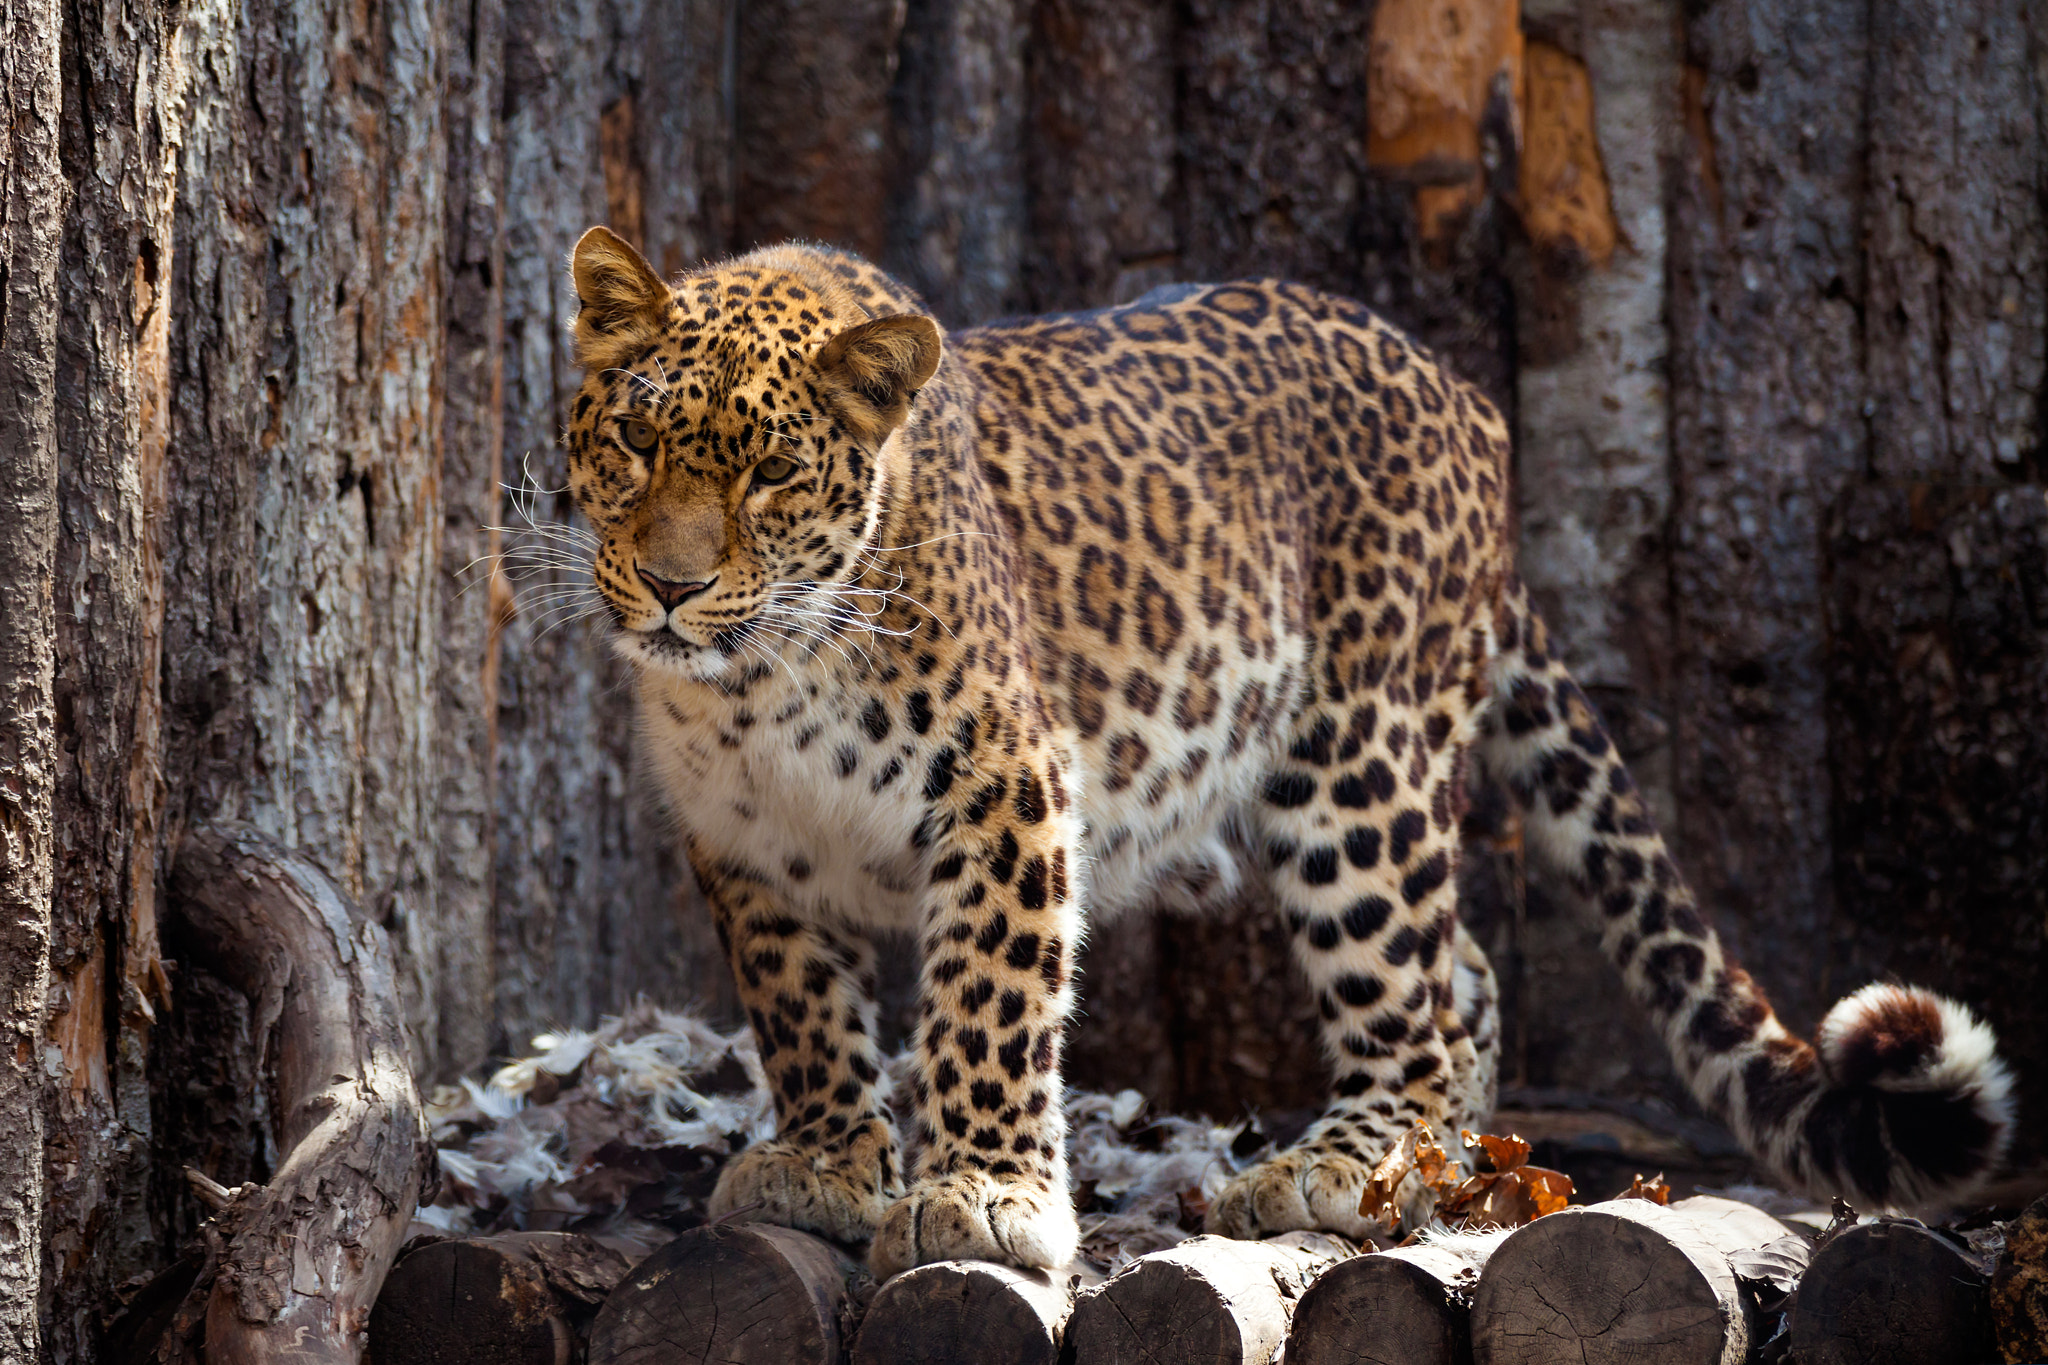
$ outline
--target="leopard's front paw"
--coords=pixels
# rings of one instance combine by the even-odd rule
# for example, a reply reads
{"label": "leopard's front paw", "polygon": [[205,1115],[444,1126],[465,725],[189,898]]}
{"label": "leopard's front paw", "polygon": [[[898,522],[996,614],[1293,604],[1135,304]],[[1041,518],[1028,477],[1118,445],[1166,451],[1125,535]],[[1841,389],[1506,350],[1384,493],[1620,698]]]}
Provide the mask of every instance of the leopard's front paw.
{"label": "leopard's front paw", "polygon": [[1258,1239],[1296,1230],[1325,1230],[1359,1240],[1376,1225],[1361,1215],[1358,1208],[1372,1168],[1360,1158],[1310,1142],[1249,1168],[1229,1182],[1211,1205],[1205,1221],[1208,1231],[1237,1239]]}
{"label": "leopard's front paw", "polygon": [[955,1258],[1002,1262],[1028,1269],[1061,1267],[1070,1262],[1078,1247],[1078,1224],[1066,1189],[1051,1190],[1032,1180],[999,1179],[979,1170],[917,1180],[907,1195],[889,1208],[870,1251],[871,1270],[881,1281],[919,1265]]}
{"label": "leopard's front paw", "polygon": [[743,1221],[761,1221],[814,1232],[833,1240],[852,1243],[873,1237],[892,1198],[900,1193],[880,1158],[866,1162],[833,1158],[815,1148],[782,1140],[769,1140],[749,1148],[726,1163],[707,1208],[713,1220],[735,1214]]}

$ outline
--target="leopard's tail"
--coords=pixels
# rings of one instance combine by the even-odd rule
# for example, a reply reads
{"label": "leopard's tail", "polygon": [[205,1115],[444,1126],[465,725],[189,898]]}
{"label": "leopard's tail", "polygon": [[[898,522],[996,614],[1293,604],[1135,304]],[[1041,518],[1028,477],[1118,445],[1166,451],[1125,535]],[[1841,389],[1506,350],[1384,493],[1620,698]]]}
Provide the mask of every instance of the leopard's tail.
{"label": "leopard's tail", "polygon": [[1868,985],[1833,1006],[1811,1045],[1782,1026],[1760,987],[1727,955],[1673,862],[1609,736],[1588,701],[1550,649],[1543,626],[1518,585],[1505,594],[1493,628],[1489,700],[1475,748],[1486,773],[1512,791],[1524,810],[1524,849],[1546,882],[1571,891],[1602,928],[1604,946],[1635,999],[1650,1012],[1694,1095],[1782,1178],[1821,1197],[1838,1193],[1860,1210],[1932,1207],[1959,1203],[2000,1166],[2013,1130],[2012,1082],[1990,1029],[1963,1006],[1923,990],[1887,984]]}

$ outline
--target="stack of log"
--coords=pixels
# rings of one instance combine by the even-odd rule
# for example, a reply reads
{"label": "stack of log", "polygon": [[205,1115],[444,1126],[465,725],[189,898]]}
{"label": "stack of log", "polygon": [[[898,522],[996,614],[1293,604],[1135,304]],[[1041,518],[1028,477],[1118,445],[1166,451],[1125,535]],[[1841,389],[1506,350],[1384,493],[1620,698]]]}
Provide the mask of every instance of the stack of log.
{"label": "stack of log", "polygon": [[[1744,1202],[1708,1195],[1668,1203],[1659,1184],[1592,1206],[1559,1207],[1570,1183],[1524,1163],[1529,1144],[1484,1137],[1486,1174],[1455,1183],[1466,1210],[1528,1206],[1512,1229],[1430,1229],[1389,1250],[1366,1250],[1326,1234],[1294,1233],[1255,1243],[1199,1235],[1134,1258],[1106,1278],[1085,1263],[1058,1275],[967,1261],[924,1266],[877,1287],[854,1251],[784,1227],[738,1223],[694,1227],[638,1260],[580,1233],[517,1232],[475,1237],[422,1236],[397,1246],[432,1164],[420,1101],[404,1063],[383,935],[306,860],[245,827],[223,826],[188,836],[175,881],[195,947],[260,1003],[269,1031],[280,1166],[270,1185],[223,1189],[193,1173],[220,1213],[199,1248],[137,1292],[109,1333],[128,1359],[161,1361],[356,1360],[366,1348],[375,1365],[643,1365],[689,1360],[742,1365],[1164,1365],[1165,1361],[1245,1365],[1507,1365],[1618,1361],[1842,1365],[2048,1359],[2048,1198],[2009,1223],[1960,1232],[1896,1218],[1857,1222],[1845,1208],[1818,1238]],[[1390,1193],[1410,1167],[1454,1188],[1445,1154],[1424,1138],[1410,1138],[1375,1174]]]}
{"label": "stack of log", "polygon": [[1114,1275],[1029,1273],[975,1261],[928,1265],[876,1287],[849,1251],[804,1233],[758,1224],[712,1225],[683,1234],[625,1274],[622,1265],[604,1297],[558,1289],[546,1256],[515,1237],[434,1242],[408,1253],[387,1285],[370,1328],[377,1365],[647,1365],[682,1360],[757,1365],[1143,1365],[1177,1362],[1224,1365],[1515,1365],[1642,1360],[1703,1365],[1794,1359],[1804,1365],[1895,1364],[2030,1359],[1994,1311],[1993,1279],[2030,1297],[2015,1312],[2037,1332],[2045,1319],[2038,1237],[2048,1226],[2048,1200],[2030,1210],[2030,1264],[1998,1270],[1997,1235],[1970,1236],[1898,1219],[1842,1223],[1819,1239],[1739,1201],[1702,1195],[1664,1205],[1634,1197],[1567,1209],[1508,1232],[1444,1235],[1365,1255],[1335,1236],[1295,1233],[1252,1244],[1202,1235],[1135,1260]]}

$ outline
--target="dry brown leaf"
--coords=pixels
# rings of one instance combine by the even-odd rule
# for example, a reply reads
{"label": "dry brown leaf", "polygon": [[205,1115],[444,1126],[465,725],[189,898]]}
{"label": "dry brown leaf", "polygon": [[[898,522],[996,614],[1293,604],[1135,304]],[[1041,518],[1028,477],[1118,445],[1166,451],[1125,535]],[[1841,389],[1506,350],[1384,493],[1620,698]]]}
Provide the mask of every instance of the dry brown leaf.
{"label": "dry brown leaf", "polygon": [[1419,1172],[1425,1185],[1433,1191],[1439,1191],[1446,1183],[1447,1172],[1454,1183],[1457,1166],[1437,1142],[1427,1124],[1418,1124],[1383,1158],[1366,1182],[1359,1208],[1361,1215],[1379,1222],[1390,1229],[1398,1228],[1401,1220],[1395,1201],[1398,1188],[1411,1172]]}
{"label": "dry brown leaf", "polygon": [[1487,1134],[1475,1134],[1467,1130],[1461,1133],[1468,1146],[1477,1146],[1484,1152],[1491,1169],[1484,1174],[1500,1174],[1525,1166],[1531,1153],[1531,1144],[1518,1136],[1499,1136]]}
{"label": "dry brown leaf", "polygon": [[1629,1189],[1617,1195],[1618,1199],[1643,1199],[1667,1207],[1672,1193],[1661,1172],[1647,1181],[1640,1174],[1636,1174]]}
{"label": "dry brown leaf", "polygon": [[1520,1165],[1508,1171],[1471,1177],[1438,1210],[1445,1217],[1462,1214],[1467,1226],[1517,1227],[1568,1207],[1574,1188],[1568,1175],[1546,1168]]}

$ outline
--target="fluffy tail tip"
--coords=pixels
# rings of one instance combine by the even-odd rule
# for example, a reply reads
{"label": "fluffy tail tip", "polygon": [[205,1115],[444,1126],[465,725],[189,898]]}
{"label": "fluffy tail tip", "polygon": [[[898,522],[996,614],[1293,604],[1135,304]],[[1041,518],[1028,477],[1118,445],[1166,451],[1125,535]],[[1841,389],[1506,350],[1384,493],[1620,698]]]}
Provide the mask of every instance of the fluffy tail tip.
{"label": "fluffy tail tip", "polygon": [[1809,1149],[1824,1185],[1833,1185],[1866,1212],[1882,1207],[1921,1208],[1961,1202],[2002,1164],[2014,1128],[2011,1072],[1999,1057],[1993,1031],[1964,1006],[1925,990],[1880,983],[1865,987],[1837,1003],[1822,1021],[1815,1044],[1831,1086],[1806,1121]]}

